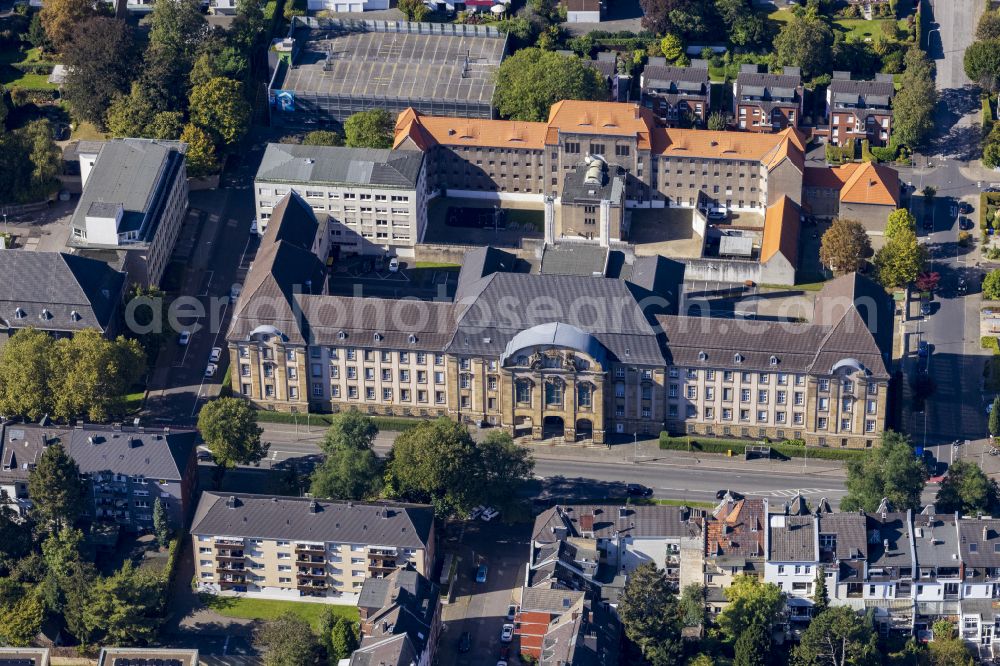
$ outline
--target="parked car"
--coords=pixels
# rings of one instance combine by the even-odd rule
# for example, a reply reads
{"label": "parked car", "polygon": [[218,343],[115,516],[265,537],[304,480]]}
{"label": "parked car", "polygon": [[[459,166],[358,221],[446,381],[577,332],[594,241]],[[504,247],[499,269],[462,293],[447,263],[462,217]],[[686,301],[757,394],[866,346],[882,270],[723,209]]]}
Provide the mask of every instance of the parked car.
{"label": "parked car", "polygon": [[499,652],[499,660],[507,660],[509,657],[509,646],[505,645],[501,645]]}
{"label": "parked car", "polygon": [[485,583],[487,578],[488,568],[486,564],[482,564],[477,568],[476,577],[476,583]]}
{"label": "parked car", "polygon": [[[512,622],[515,618],[518,606],[515,604],[510,604],[507,609],[506,618],[507,620]],[[507,655],[501,655],[504,657]]]}
{"label": "parked car", "polygon": [[392,257],[389,262],[388,266],[388,270],[393,273],[398,272],[400,268],[400,263],[398,257]]}
{"label": "parked car", "polygon": [[650,488],[638,483],[629,483],[626,487],[626,492],[629,497],[647,497],[652,496],[653,490]]}
{"label": "parked car", "polygon": [[209,363],[206,367],[205,371],[204,376],[209,378],[214,377],[217,372],[218,366],[214,363]]}
{"label": "parked car", "polygon": [[967,281],[963,278],[959,278],[957,286],[957,291],[962,294],[965,294],[967,291]]}
{"label": "parked car", "polygon": [[499,515],[499,511],[492,507],[487,507],[484,511],[480,517],[483,521],[488,522]]}
{"label": "parked car", "polygon": [[242,289],[242,284],[236,283],[232,285],[230,292],[230,303],[235,304],[240,296]]}
{"label": "parked car", "polygon": [[514,629],[514,625],[510,623],[505,623],[502,628],[501,635],[501,642],[507,643],[511,642],[513,638]]}
{"label": "parked car", "polygon": [[971,219],[967,217],[963,216],[959,218],[959,228],[962,230],[972,230],[974,225]]}
{"label": "parked car", "polygon": [[973,212],[973,206],[969,203],[964,201],[959,203],[959,212],[964,215],[967,215]]}
{"label": "parked car", "polygon": [[251,220],[251,222],[250,231],[252,235],[259,235],[257,218]]}
{"label": "parked car", "polygon": [[716,494],[716,499],[720,500],[725,498],[726,494],[729,494],[734,500],[738,500],[743,499],[743,495],[737,492],[733,491],[729,489],[719,489]]}
{"label": "parked car", "polygon": [[201,461],[210,461],[214,460],[212,453],[208,450],[199,448],[197,452],[197,459]]}
{"label": "parked car", "polygon": [[921,315],[925,316],[929,316],[931,313],[931,306],[930,302],[926,301],[921,303],[920,310]]}
{"label": "parked car", "polygon": [[728,216],[728,212],[727,208],[723,207],[710,208],[707,214],[707,218],[711,220],[725,220]]}
{"label": "parked car", "polygon": [[213,347],[210,352],[209,361],[212,363],[218,363],[221,357],[222,349],[218,347]]}
{"label": "parked car", "polygon": [[470,632],[466,631],[461,634],[461,635],[458,641],[458,649],[460,653],[466,653],[470,651],[471,647],[471,636]]}
{"label": "parked car", "polygon": [[178,344],[182,346],[186,346],[189,342],[191,337],[191,332],[188,330],[184,330],[180,332],[178,339]]}

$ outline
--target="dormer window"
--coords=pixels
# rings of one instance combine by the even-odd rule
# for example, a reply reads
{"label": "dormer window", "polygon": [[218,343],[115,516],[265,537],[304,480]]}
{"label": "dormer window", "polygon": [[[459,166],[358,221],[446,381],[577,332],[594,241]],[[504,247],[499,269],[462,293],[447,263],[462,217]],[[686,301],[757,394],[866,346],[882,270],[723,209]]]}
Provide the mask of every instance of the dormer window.
{"label": "dormer window", "polygon": [[15,318],[20,319],[22,319],[26,317],[26,313],[22,308],[18,307],[15,311]]}
{"label": "dormer window", "polygon": [[699,361],[703,362],[707,360],[707,355],[704,351],[700,351],[698,355]]}
{"label": "dormer window", "polygon": [[778,357],[774,355],[771,355],[769,361],[771,366],[776,366],[778,363]]}
{"label": "dormer window", "polygon": [[345,340],[346,338],[346,332],[342,330],[338,332],[338,339],[341,340]]}
{"label": "dormer window", "polygon": [[75,311],[71,311],[70,316],[71,320],[75,321],[79,321],[81,317],[80,316],[78,312],[74,310]]}
{"label": "dormer window", "polygon": [[735,353],[733,358],[734,362],[738,364],[743,362],[743,356],[739,353]]}
{"label": "dormer window", "polygon": [[39,315],[39,318],[43,320],[47,320],[51,317],[51,313],[46,309],[43,309]]}
{"label": "dormer window", "polygon": [[414,344],[418,341],[415,335],[411,334],[410,336],[409,334],[408,340],[410,344]]}
{"label": "dormer window", "polygon": [[374,333],[373,338],[375,342],[380,342],[382,339],[382,335],[379,333]]}

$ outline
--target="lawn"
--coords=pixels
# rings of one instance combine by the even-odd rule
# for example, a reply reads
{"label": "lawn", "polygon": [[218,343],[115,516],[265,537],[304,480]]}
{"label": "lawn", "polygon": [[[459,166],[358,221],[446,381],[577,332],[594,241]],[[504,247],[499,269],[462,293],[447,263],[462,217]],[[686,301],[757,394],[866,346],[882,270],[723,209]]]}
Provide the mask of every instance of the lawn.
{"label": "lawn", "polygon": [[72,133],[72,138],[78,140],[88,140],[99,141],[107,139],[107,135],[99,130],[96,126],[91,123],[86,121],[81,121]]}
{"label": "lawn", "polygon": [[17,69],[12,65],[19,64],[56,64],[43,58],[40,52],[36,47],[25,51],[10,50],[0,53],[0,84],[8,88],[17,87],[33,90],[54,90],[59,87],[48,82],[48,74],[40,74],[26,73]]}
{"label": "lawn", "polygon": [[420,261],[416,261],[414,267],[417,269],[427,269],[450,270],[457,270],[461,268],[460,264],[448,262]]}
{"label": "lawn", "polygon": [[[869,40],[874,41],[877,36],[882,35],[881,23],[881,19],[875,19],[870,21],[863,19],[836,19],[833,23],[834,28],[839,31],[845,33],[845,40],[849,40],[853,39],[862,41]],[[897,21],[900,34],[906,34],[908,29],[908,24],[905,19]],[[896,39],[894,41],[900,41]]]}
{"label": "lawn", "polygon": [[326,608],[332,609],[335,615],[344,617],[352,621],[359,620],[359,613],[356,606],[346,605],[261,599],[254,599],[243,597],[219,596],[208,594],[199,594],[201,601],[208,608],[221,615],[234,618],[272,620],[285,613],[292,613],[309,622],[314,629],[319,629],[320,620]]}

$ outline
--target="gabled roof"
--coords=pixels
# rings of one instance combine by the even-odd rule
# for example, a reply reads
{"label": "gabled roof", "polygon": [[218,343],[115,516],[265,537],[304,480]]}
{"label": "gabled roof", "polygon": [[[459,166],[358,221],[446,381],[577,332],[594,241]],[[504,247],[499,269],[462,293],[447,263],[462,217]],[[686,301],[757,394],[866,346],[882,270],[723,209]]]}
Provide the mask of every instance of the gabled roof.
{"label": "gabled roof", "polygon": [[496,147],[530,149],[539,149],[543,145],[547,127],[545,123],[442,116],[426,116],[407,108],[397,119],[394,147],[398,147],[407,138],[411,138],[418,149],[425,150],[434,145]]}
{"label": "gabled roof", "polygon": [[776,133],[759,133],[668,128],[657,128],[652,131],[652,153],[669,157],[696,157],[713,159],[754,160],[765,163],[768,169],[772,169],[787,158],[792,160],[801,171],[803,167],[804,139],[798,131],[792,128]]}
{"label": "gabled roof", "polygon": [[836,549],[832,556],[838,560],[866,559],[867,555],[867,545],[866,516],[862,513],[826,513],[818,515],[818,531],[820,535],[827,534],[836,534]]}
{"label": "gabled roof", "polygon": [[698,528],[692,519],[702,514],[687,507],[652,505],[557,505],[536,517],[532,534],[533,542],[554,542],[565,538],[584,535],[584,519],[592,519],[589,525],[594,538],[609,538],[617,534],[636,538],[647,537],[682,537],[697,534]]}
{"label": "gabled roof", "polygon": [[264,235],[264,241],[268,243],[286,242],[300,249],[311,251],[319,228],[318,223],[309,205],[293,190],[284,196],[273,208],[272,215]]}
{"label": "gabled roof", "polygon": [[434,519],[432,506],[386,502],[360,502],[321,500],[296,497],[204,492],[191,524],[191,533],[201,535],[345,543],[417,548],[427,548]]}
{"label": "gabled roof", "polygon": [[769,515],[770,526],[769,545],[769,560],[776,562],[815,562],[819,560],[817,545],[816,517],[808,515]]}
{"label": "gabled roof", "polygon": [[779,253],[783,255],[792,266],[797,266],[800,224],[800,213],[799,208],[787,195],[783,195],[778,201],[767,208],[765,212],[764,229],[760,257],[761,264],[766,262]]}
{"label": "gabled roof", "polygon": [[979,519],[964,519],[959,521],[959,532],[962,563],[969,566],[979,568],[1000,568],[1000,519],[988,518]]}
{"label": "gabled roof", "polygon": [[408,634],[404,633],[380,638],[366,639],[360,647],[350,657],[350,666],[411,666],[417,662],[420,653],[416,650]]}
{"label": "gabled roof", "polygon": [[121,302],[126,276],[100,261],[66,253],[6,250],[0,252],[0,325],[15,329],[33,327],[45,330],[70,332],[93,327],[105,332],[111,323]]}
{"label": "gabled roof", "polygon": [[648,134],[655,125],[655,120],[651,111],[633,103],[600,102],[573,100],[562,100],[551,107],[548,122],[548,129],[555,129],[564,133],[614,135],[639,137],[640,148],[648,146]]}
{"label": "gabled roof", "polygon": [[846,180],[841,190],[840,199],[843,203],[869,204],[899,207],[899,184],[898,173],[893,169],[871,162],[867,162],[860,164]]}
{"label": "gabled roof", "polygon": [[755,558],[764,559],[766,555],[764,547],[767,527],[767,501],[763,499],[742,499],[736,500],[727,495],[705,521],[706,537],[706,556],[716,558],[728,558],[733,557],[743,559]]}

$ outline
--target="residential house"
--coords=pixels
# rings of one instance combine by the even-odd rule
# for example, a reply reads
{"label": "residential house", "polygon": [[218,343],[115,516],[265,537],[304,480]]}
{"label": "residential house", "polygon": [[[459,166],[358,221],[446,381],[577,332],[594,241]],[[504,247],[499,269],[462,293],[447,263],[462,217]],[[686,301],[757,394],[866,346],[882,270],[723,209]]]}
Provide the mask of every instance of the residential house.
{"label": "residential house", "polygon": [[619,652],[621,641],[621,624],[614,612],[605,605],[581,598],[569,609],[555,617],[550,623],[543,637],[537,658],[539,666],[563,666],[581,664],[610,664],[619,663]]}
{"label": "residential house", "polygon": [[571,23],[597,23],[601,21],[604,13],[605,6],[603,0],[561,0],[561,4],[566,10],[566,22]]}
{"label": "residential house", "polygon": [[422,240],[427,222],[427,190],[423,154],[415,151],[400,151],[271,143],[267,145],[254,182],[257,215],[261,229],[266,229],[275,207],[289,192],[295,192],[315,214],[334,255],[384,253],[412,258],[415,245]]}
{"label": "residential house", "polygon": [[802,117],[804,91],[799,68],[787,66],[783,68],[783,74],[761,73],[756,64],[743,64],[733,86],[734,123],[739,129],[754,132],[777,132],[792,127],[798,127]]}
{"label": "residential house", "polygon": [[773,514],[769,516],[768,556],[764,568],[764,582],[776,584],[787,596],[788,616],[791,622],[808,621],[812,618],[813,595],[818,571],[821,571],[819,560],[818,529],[819,516],[807,513],[805,515],[783,514]]}
{"label": "residential house", "polygon": [[309,596],[330,603],[357,604],[367,578],[383,578],[400,568],[410,567],[423,576],[429,575],[435,559],[434,513],[430,506],[384,502],[327,501],[307,498],[204,492],[201,498],[190,529],[196,562],[196,573],[199,590],[216,594],[238,594],[254,597],[295,599]]}
{"label": "residential house", "polygon": [[33,251],[0,251],[0,345],[20,329],[33,328],[45,331],[56,337],[66,337],[85,329],[97,329],[110,338],[115,336],[121,327],[121,310],[126,288],[126,276],[101,261],[65,253]]}
{"label": "residential house", "polygon": [[913,528],[916,563],[914,632],[919,636],[929,636],[934,621],[944,616],[958,617],[960,613],[960,603],[963,581],[963,567],[961,559],[961,546],[957,514],[936,514],[932,504],[925,506],[920,513],[913,516]]}
{"label": "residential house", "polygon": [[852,80],[849,72],[838,72],[833,73],[833,79],[827,88],[826,99],[826,112],[829,124],[828,135],[831,145],[842,145],[851,140],[861,141],[866,140],[873,146],[886,146],[891,136],[892,111],[891,104],[895,91],[892,74],[876,74],[874,81]]}
{"label": "residential house", "polygon": [[765,575],[765,562],[768,550],[768,499],[736,499],[728,493],[705,520],[705,574],[706,600],[709,614],[716,617],[728,604],[725,595],[725,588],[732,584],[736,576],[746,574],[763,579]]}
{"label": "residential house", "polygon": [[640,77],[641,94],[641,105],[651,110],[659,123],[669,127],[705,127],[710,110],[711,86],[707,61],[698,59],[692,60],[689,66],[667,65],[664,57],[654,57],[649,60]]}
{"label": "residential house", "polygon": [[195,649],[157,648],[138,648],[106,647],[101,649],[96,666],[199,666],[199,651]]}
{"label": "residential house", "polygon": [[805,209],[814,216],[824,218],[844,218],[861,222],[869,235],[878,236],[883,234],[888,216],[899,207],[901,189],[898,173],[891,168],[871,162],[845,164],[838,167],[805,167],[803,183],[803,201]]}
{"label": "residential house", "polygon": [[438,586],[413,569],[398,569],[383,578],[369,578],[364,581],[358,601],[361,618],[361,644],[351,657],[350,664],[360,666],[376,663],[388,666],[430,666],[434,661],[434,654],[441,628],[441,606]]}
{"label": "residential house", "polygon": [[997,602],[1000,597],[1000,519],[983,517],[961,519],[958,524],[963,574],[963,588],[960,606],[961,617],[959,629],[963,638],[975,646],[975,650],[985,659],[993,659],[1000,651],[1000,607]]}
{"label": "residential house", "polygon": [[178,529],[185,524],[197,485],[197,465],[195,457],[196,432],[112,426],[57,427],[7,423],[0,427],[0,461],[0,488],[23,509],[29,507],[28,477],[47,447],[59,443],[76,463],[89,484],[85,514],[99,522],[110,523],[130,532],[152,531],[153,525],[153,509],[157,499],[162,503],[172,526]]}
{"label": "residential house", "polygon": [[83,191],[70,223],[70,236],[66,244],[70,252],[100,259],[128,275],[129,282],[145,286],[158,286],[176,242],[188,205],[188,189],[184,154],[187,146],[179,142],[128,138],[97,144],[101,149],[96,156],[79,153]]}
{"label": "residential house", "polygon": [[875,619],[884,632],[908,635],[912,634],[914,622],[914,584],[916,569],[913,530],[913,517],[911,512],[894,512],[884,499],[877,512],[867,514],[867,564],[864,581],[865,591],[863,600],[864,608],[875,608]]}

